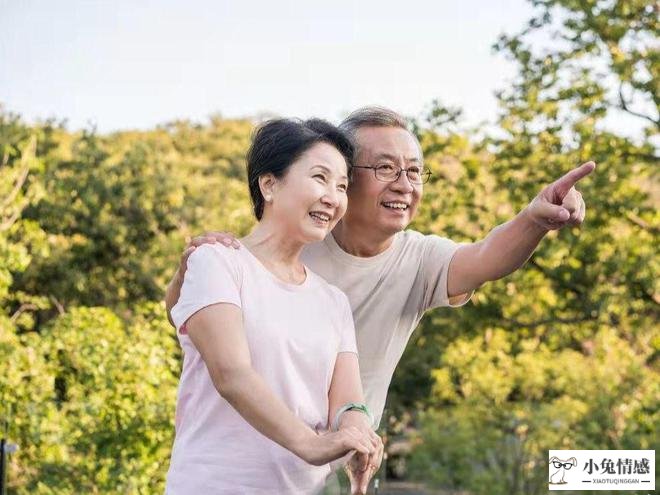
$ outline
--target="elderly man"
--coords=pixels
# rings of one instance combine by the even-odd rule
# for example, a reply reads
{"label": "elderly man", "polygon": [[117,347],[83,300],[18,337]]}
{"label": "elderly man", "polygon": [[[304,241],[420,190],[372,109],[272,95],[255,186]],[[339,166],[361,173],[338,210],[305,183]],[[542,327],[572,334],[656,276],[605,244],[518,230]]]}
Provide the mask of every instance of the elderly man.
{"label": "elderly man", "polygon": [[[308,246],[302,260],[315,272],[345,292],[350,302],[355,323],[361,375],[366,401],[378,424],[384,408],[387,392],[392,376],[412,333],[427,310],[442,306],[458,307],[466,303],[472,292],[484,283],[504,277],[522,266],[548,231],[583,223],[586,206],[574,184],[594,170],[594,162],[584,163],[544,188],[526,207],[511,220],[494,228],[482,241],[466,244],[459,244],[447,238],[405,230],[414,217],[423,194],[423,185],[431,175],[424,167],[420,144],[408,129],[405,119],[390,109],[367,107],[355,111],[342,122],[341,127],[353,138],[356,148],[352,180],[348,193],[348,209],[342,220],[324,241]],[[194,239],[183,254],[180,266],[168,288],[166,299],[168,313],[177,300],[186,267],[186,258],[195,247],[205,242],[237,243],[231,237],[221,233],[209,233]],[[364,425],[366,416],[359,411],[343,414],[341,425]]]}

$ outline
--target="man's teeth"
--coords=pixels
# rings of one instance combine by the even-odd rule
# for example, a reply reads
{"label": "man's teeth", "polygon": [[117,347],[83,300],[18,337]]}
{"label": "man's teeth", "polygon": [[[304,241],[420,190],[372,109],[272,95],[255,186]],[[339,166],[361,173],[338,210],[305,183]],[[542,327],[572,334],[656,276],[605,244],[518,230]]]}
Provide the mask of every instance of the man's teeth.
{"label": "man's teeth", "polygon": [[330,218],[330,216],[326,214],[322,213],[315,212],[311,212],[310,215],[311,216],[316,219],[323,222],[329,222]]}
{"label": "man's teeth", "polygon": [[383,203],[383,205],[389,208],[404,210],[408,208],[408,205],[404,203],[392,202],[385,202],[387,203]]}

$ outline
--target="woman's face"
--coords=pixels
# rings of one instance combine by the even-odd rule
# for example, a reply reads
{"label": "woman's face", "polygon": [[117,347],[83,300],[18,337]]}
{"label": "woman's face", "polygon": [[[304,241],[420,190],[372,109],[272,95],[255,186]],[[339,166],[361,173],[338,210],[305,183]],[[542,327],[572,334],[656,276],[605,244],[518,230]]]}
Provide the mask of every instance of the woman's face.
{"label": "woman's face", "polygon": [[306,243],[322,240],[333,228],[346,211],[348,182],[346,161],[340,152],[331,145],[322,142],[314,145],[299,157],[287,170],[282,179],[274,179],[271,201],[266,203],[264,214],[281,224],[288,237]]}

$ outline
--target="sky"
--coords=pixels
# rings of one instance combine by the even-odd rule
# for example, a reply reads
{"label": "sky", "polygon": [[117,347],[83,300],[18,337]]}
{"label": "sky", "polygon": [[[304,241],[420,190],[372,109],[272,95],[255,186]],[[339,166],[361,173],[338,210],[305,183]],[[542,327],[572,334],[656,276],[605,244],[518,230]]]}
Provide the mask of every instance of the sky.
{"label": "sky", "polygon": [[0,104],[30,121],[52,117],[67,119],[70,129],[94,125],[101,131],[135,128],[145,129],[180,117],[200,121],[217,112],[226,117],[254,116],[265,113],[299,117],[320,116],[336,122],[351,110],[367,104],[381,104],[410,115],[419,115],[436,98],[449,105],[463,108],[467,125],[495,119],[497,107],[493,92],[505,86],[514,73],[513,65],[490,49],[500,33],[518,31],[533,11],[525,0],[347,1],[261,1],[79,0],[0,0]]}
{"label": "sky", "polygon": [[[0,105],[30,122],[47,118],[66,119],[69,129],[94,127],[102,132],[131,129],[147,129],[179,118],[203,122],[210,116],[245,117],[268,115],[326,118],[337,123],[352,110],[371,103],[386,106],[410,116],[420,116],[434,99],[464,111],[464,128],[496,121],[498,109],[494,91],[506,88],[515,74],[515,66],[491,49],[500,34],[518,32],[534,12],[527,0],[353,0],[213,0],[0,0]],[[640,137],[644,121],[619,113],[606,118],[605,126],[632,137]]]}

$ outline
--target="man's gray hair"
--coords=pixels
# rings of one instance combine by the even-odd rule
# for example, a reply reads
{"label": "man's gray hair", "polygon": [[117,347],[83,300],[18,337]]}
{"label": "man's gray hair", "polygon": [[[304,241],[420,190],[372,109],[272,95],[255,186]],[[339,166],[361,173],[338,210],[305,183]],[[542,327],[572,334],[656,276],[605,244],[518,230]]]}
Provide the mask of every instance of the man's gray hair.
{"label": "man's gray hair", "polygon": [[362,127],[395,127],[409,130],[407,120],[400,114],[392,110],[383,107],[375,106],[366,106],[354,111],[343,120],[339,126],[344,131],[348,134],[354,142],[357,130]]}
{"label": "man's gray hair", "polygon": [[400,128],[410,132],[417,143],[420,151],[420,156],[424,155],[418,139],[409,127],[407,119],[400,114],[388,108],[376,106],[365,106],[351,113],[340,123],[339,128],[347,134],[354,146],[355,160],[357,159],[360,148],[357,138],[357,130],[363,127],[381,127]]}

